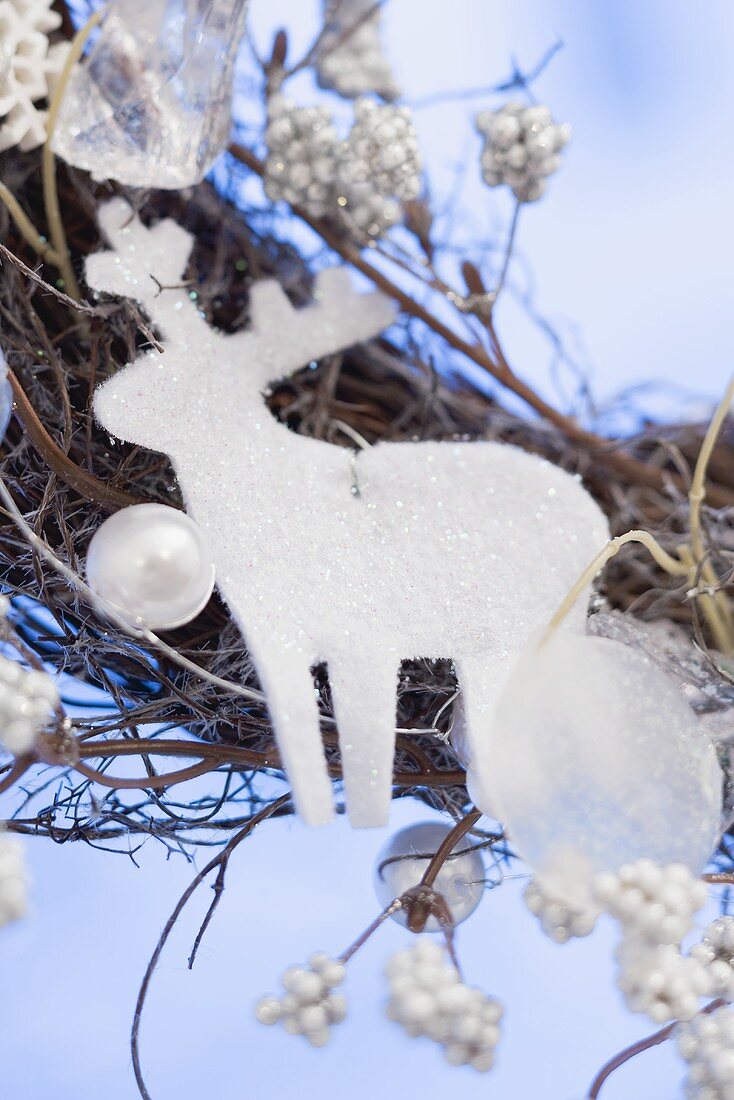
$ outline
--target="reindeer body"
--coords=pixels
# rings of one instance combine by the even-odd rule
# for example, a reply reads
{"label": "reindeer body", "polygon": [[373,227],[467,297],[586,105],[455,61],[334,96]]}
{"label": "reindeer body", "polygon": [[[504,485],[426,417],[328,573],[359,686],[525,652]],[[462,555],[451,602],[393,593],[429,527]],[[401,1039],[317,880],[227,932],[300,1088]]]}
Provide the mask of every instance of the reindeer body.
{"label": "reindeer body", "polygon": [[[165,353],[149,352],[101,387],[94,402],[98,419],[115,435],[165,453],[172,459],[189,512],[209,536],[219,589],[242,630],[265,691],[281,753],[301,816],[317,824],[332,814],[331,786],[325,766],[311,668],[326,661],[339,733],[348,809],[354,824],[382,825],[388,816],[394,750],[397,683],[401,661],[412,658],[453,658],[462,691],[473,760],[481,776],[488,771],[484,735],[504,678],[518,652],[545,621],[609,533],[600,510],[576,480],[549,463],[511,447],[494,443],[382,443],[359,454],[292,433],[272,417],[261,395],[266,385],[320,356],[376,334],[390,322],[393,310],[380,295],[354,296],[342,271],[324,272],[317,284],[317,305],[295,312],[275,282],[255,284],[252,291],[253,330],[226,337],[207,327],[180,286],[191,240],[181,228],[165,222],[148,232],[135,222],[121,230],[128,210],[116,202],[104,209],[103,226],[119,251],[89,258],[87,279],[95,287],[141,300],[162,333]],[[160,291],[150,276],[179,288]]]}

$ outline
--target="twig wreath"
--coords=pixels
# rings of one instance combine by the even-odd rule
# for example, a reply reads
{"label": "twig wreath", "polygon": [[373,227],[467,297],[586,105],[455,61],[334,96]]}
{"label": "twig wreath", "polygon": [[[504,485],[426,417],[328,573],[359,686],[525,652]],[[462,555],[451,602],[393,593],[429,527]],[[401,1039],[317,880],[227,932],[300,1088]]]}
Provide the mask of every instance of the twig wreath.
{"label": "twig wreath", "polygon": [[[526,95],[534,74],[517,73],[484,96],[501,104],[477,116],[484,182],[512,190],[515,212],[503,243],[457,260],[430,205],[417,136],[380,40],[381,3],[325,0],[323,28],[303,58],[290,62],[286,32],[278,32],[268,59],[255,58],[262,106],[259,133],[229,105],[247,4],[229,0],[190,5],[188,30],[166,25],[161,8],[154,49],[135,21],[136,0],[118,0],[91,14],[56,3],[0,2],[0,339],[4,441],[0,478],[4,656],[0,657],[0,792],[14,797],[0,842],[0,925],[24,913],[22,834],[95,844],[152,836],[171,849],[219,846],[172,912],[144,977],[133,1021],[132,1057],[140,1095],[150,1100],[139,1052],[140,1021],[152,976],[176,920],[199,885],[214,877],[214,897],[191,954],[190,966],[222,896],[231,856],[263,821],[296,812],[313,825],[346,811],[355,825],[384,824],[393,798],[413,797],[446,814],[446,826],[416,826],[393,838],[374,872],[382,912],[341,956],[318,955],[283,974],[283,992],[258,1003],[258,1018],[323,1046],[348,1009],[341,988],[351,956],[392,916],[424,938],[389,961],[389,1015],[410,1034],[440,1044],[449,1063],[490,1070],[500,1038],[500,1003],[464,983],[453,931],[479,905],[485,853],[501,864],[521,855],[533,874],[525,899],[553,940],[589,934],[603,914],[620,925],[619,984],[630,1008],[666,1027],[609,1062],[587,1092],[596,1098],[610,1072],[635,1054],[674,1035],[689,1066],[690,1096],[730,1099],[734,1069],[734,923],[723,914],[689,950],[694,918],[711,888],[732,884],[730,735],[734,693],[732,580],[734,465],[730,384],[710,425],[654,425],[627,439],[606,439],[534,391],[512,367],[497,321],[525,205],[542,198],[571,134]],[[340,134],[325,96],[313,107],[286,98],[290,78],[306,70],[353,110],[352,128]],[[283,232],[283,210],[321,246],[309,259]],[[525,404],[527,418],[504,409],[504,391]],[[461,367],[467,362],[493,385],[471,385]],[[118,774],[121,757],[137,760],[138,774]]]}

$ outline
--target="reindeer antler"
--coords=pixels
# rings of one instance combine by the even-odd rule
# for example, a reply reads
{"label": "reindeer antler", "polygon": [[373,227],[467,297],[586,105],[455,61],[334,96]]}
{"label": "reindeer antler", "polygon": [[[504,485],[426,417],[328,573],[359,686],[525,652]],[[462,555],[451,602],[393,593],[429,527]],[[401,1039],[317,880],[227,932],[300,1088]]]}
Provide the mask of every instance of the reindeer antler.
{"label": "reindeer antler", "polygon": [[313,360],[371,338],[394,321],[394,306],[379,293],[358,294],[345,268],[322,271],[316,278],[313,303],[301,309],[295,309],[276,280],[257,282],[251,287],[251,327],[232,336],[214,331],[190,300],[181,281],[192,246],[193,236],[169,219],[149,229],[143,225],[125,201],[117,199],[100,208],[100,225],[113,250],[93,255],[86,260],[89,285],[105,292],[134,299],[144,305],[162,337],[163,350],[151,349],[124,367],[96,392],[94,406],[99,420],[118,437],[170,453],[183,421],[194,415],[199,388],[210,386],[213,377],[230,371],[234,387],[246,379],[252,402],[261,401],[260,390],[269,383],[287,376]]}
{"label": "reindeer antler", "polygon": [[264,383],[285,377],[311,361],[370,338],[389,326],[395,320],[395,309],[391,301],[378,292],[363,294],[356,291],[346,268],[330,268],[319,273],[315,282],[314,303],[299,309],[293,308],[279,284],[271,280],[255,283],[251,290],[251,329],[239,335],[239,352],[256,370]]}
{"label": "reindeer antler", "polygon": [[86,262],[86,276],[88,284],[96,290],[146,303],[158,296],[161,286],[176,286],[182,283],[194,238],[184,229],[170,220],[165,220],[151,228],[145,227],[124,199],[114,198],[99,209],[99,226],[113,250],[91,255]]}

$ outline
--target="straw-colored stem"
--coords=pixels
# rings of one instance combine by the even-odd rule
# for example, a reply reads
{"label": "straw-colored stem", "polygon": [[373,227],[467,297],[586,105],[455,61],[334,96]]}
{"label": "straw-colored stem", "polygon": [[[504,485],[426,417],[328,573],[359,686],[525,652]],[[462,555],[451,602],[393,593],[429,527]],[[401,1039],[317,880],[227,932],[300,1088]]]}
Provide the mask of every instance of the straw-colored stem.
{"label": "straw-colored stem", "polygon": [[700,605],[710,627],[717,647],[723,652],[729,654],[734,652],[734,614],[726,593],[717,588],[720,582],[711,562],[706,560],[701,521],[701,509],[706,497],[706,476],[713,451],[725,420],[734,399],[734,376],[732,376],[709,424],[696,464],[688,496],[689,510],[690,547],[681,547],[679,554],[689,567],[689,583],[693,586],[702,581],[712,589],[711,593],[706,593],[699,596]]}
{"label": "straw-colored stem", "polygon": [[[734,643],[731,629],[721,605],[722,601],[729,611],[724,592],[708,592],[698,591],[697,598],[701,609],[711,631],[716,646],[722,653],[731,653]],[[689,572],[689,583],[692,588],[698,586],[702,581],[713,588],[719,582],[708,561],[699,569],[700,563],[694,556],[690,547],[684,545],[679,548],[679,556]]]}
{"label": "straw-colored stem", "polygon": [[8,187],[0,181],[0,200],[4,203],[20,232],[28,244],[44,259],[58,267],[59,257],[51,245],[45,241],[31,220],[26,214],[18,201]]}
{"label": "straw-colored stem", "polygon": [[87,39],[104,15],[104,8],[93,14],[74,38],[56,89],[50,103],[47,124],[47,136],[42,155],[43,194],[50,239],[57,256],[56,263],[64,282],[68,295],[81,302],[81,292],[72,266],[60,209],[56,182],[55,159],[52,147],[52,141],[61,105],[74,67],[81,57]]}
{"label": "straw-colored stem", "polygon": [[695,559],[700,562],[705,555],[701,531],[701,507],[706,497],[706,476],[710,460],[717,440],[734,398],[734,375],[733,375],[718,406],[710,423],[699,454],[688,496],[690,508],[689,514],[691,545]]}
{"label": "straw-colored stem", "polygon": [[644,545],[658,565],[671,575],[678,576],[688,575],[689,567],[666,552],[649,532],[641,530],[632,530],[612,539],[594,558],[581,574],[566,596],[548,624],[540,640],[541,646],[547,642],[554,631],[559,627],[583,592],[606,564],[610,560],[628,543],[635,542]]}

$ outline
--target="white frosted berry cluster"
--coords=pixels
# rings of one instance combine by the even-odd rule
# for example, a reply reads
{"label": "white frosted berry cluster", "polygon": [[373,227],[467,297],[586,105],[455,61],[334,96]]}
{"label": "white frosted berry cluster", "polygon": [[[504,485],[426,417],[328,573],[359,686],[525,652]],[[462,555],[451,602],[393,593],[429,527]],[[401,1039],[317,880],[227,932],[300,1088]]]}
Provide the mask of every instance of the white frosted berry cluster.
{"label": "white frosted berry cluster", "polygon": [[402,219],[404,202],[417,197],[421,187],[421,162],[416,135],[408,109],[384,105],[363,98],[354,103],[355,121],[345,142],[340,140],[330,112],[325,107],[298,107],[293,101],[276,94],[268,104],[268,124],[265,135],[268,151],[265,163],[264,186],[270,199],[301,206],[313,218],[329,214],[337,219],[358,239],[377,238]]}
{"label": "white frosted berry cluster", "polygon": [[19,839],[0,833],[0,927],[24,917],[27,907],[27,875],[22,845]]}
{"label": "white frosted berry cluster", "polygon": [[542,105],[525,106],[511,101],[498,110],[480,112],[476,119],[477,130],[486,138],[480,159],[483,179],[490,186],[508,185],[519,201],[530,202],[539,199],[545,193],[546,179],[560,167],[560,152],[570,139],[571,131],[569,125],[555,123],[548,108]]}
{"label": "white frosted berry cluster", "polygon": [[683,955],[680,950],[681,941],[693,927],[695,914],[706,902],[706,886],[682,864],[661,866],[644,859],[622,867],[617,874],[599,874],[594,881],[594,896],[604,910],[620,922],[623,936],[616,955],[619,966],[618,984],[631,1011],[646,1013],[656,1023],[689,1019],[698,1012],[701,998],[711,993],[711,976],[706,964],[697,957]]}
{"label": "white frosted berry cluster", "polygon": [[307,967],[292,967],[285,971],[281,980],[285,993],[281,998],[271,995],[261,998],[256,1007],[256,1019],[266,1025],[283,1024],[284,1029],[290,1034],[304,1036],[313,1047],[322,1047],[330,1040],[330,1027],[343,1021],[347,1013],[347,1003],[344,995],[333,991],[343,982],[345,975],[344,964],[320,952],[311,957]]}
{"label": "white frosted berry cluster", "polygon": [[564,899],[546,883],[535,877],[528,885],[524,893],[524,899],[528,908],[538,919],[545,934],[556,942],[562,944],[575,937],[586,937],[593,931],[600,913],[600,908],[592,905],[583,906],[574,904]]}
{"label": "white frosted berry cluster", "polygon": [[678,1050],[681,1056],[689,1065],[689,1071],[685,1086],[685,1096],[691,1100],[734,1100],[734,1012],[729,1006],[723,1006],[709,1014],[702,1014],[689,1022],[681,1025],[676,1030]]}
{"label": "white frosted berry cluster", "polygon": [[70,48],[67,42],[50,45],[49,34],[61,25],[61,15],[52,9],[52,0],[0,0],[0,152],[16,146],[26,152],[46,142],[46,111],[36,105],[52,95]]}
{"label": "white frosted berry cluster", "polygon": [[705,930],[701,942],[692,948],[691,955],[706,966],[711,977],[712,987],[711,993],[717,997],[722,997],[728,1000],[734,1000],[734,917],[720,917],[713,921]]}
{"label": "white frosted berry cluster", "polygon": [[693,928],[695,915],[705,904],[707,896],[706,885],[683,864],[661,866],[648,859],[642,859],[620,868],[618,874],[606,873],[597,875],[594,882],[594,895],[604,910],[621,923],[625,937],[632,937],[653,945],[664,944],[679,944],[685,935]]}
{"label": "white frosted berry cluster", "polygon": [[618,985],[631,1011],[646,1014],[656,1025],[675,1020],[690,1020],[700,1009],[701,998],[710,995],[711,977],[706,965],[690,955],[683,955],[676,944],[653,945],[632,937],[623,939],[615,953],[619,966]]}
{"label": "white frosted berry cluster", "polygon": [[59,702],[58,692],[52,678],[45,673],[24,668],[14,660],[0,655],[0,746],[17,756],[29,751],[35,745],[38,735],[47,724]]}
{"label": "white frosted berry cluster", "polygon": [[355,98],[368,92],[389,100],[398,97],[400,91],[395,81],[390,63],[384,55],[381,38],[381,11],[372,0],[324,0],[325,31],[323,35],[316,66],[318,83],[323,88],[333,90],[346,98]]}
{"label": "white frosted berry cluster", "polygon": [[410,949],[398,952],[388,961],[387,972],[391,994],[387,1009],[389,1018],[402,1025],[411,1037],[426,1037],[442,1045],[447,1062],[453,1065],[469,1065],[482,1072],[490,1070],[494,1063],[494,1053],[500,1037],[499,1023],[502,1016],[502,1006],[479,990],[465,985],[443,947],[423,937]]}
{"label": "white frosted berry cluster", "polygon": [[402,219],[402,204],[418,197],[420,193],[422,162],[416,133],[409,108],[377,104],[373,99],[361,98],[355,102],[355,122],[338,159],[336,178],[338,194],[337,201],[342,217],[359,237],[378,238]]}

